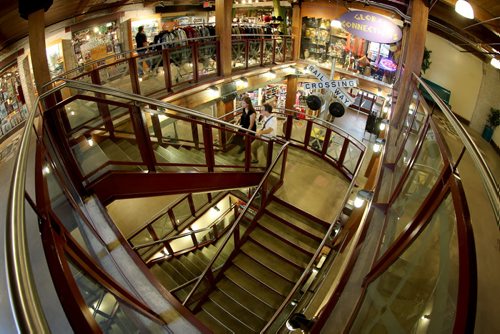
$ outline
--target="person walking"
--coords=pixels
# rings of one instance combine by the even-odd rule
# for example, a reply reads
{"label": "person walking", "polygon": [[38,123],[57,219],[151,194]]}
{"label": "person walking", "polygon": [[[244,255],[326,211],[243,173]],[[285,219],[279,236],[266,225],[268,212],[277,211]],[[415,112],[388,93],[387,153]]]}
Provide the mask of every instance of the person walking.
{"label": "person walking", "polygon": [[[266,103],[262,112],[262,116],[264,116],[262,123],[262,127],[256,131],[256,137],[263,137],[269,139],[276,135],[277,131],[277,121],[276,117],[272,113],[272,109],[273,109],[271,105]],[[266,142],[262,140],[254,140],[251,147],[252,160],[251,163],[258,163],[258,151],[260,147],[263,147]]]}
{"label": "person walking", "polygon": [[[138,31],[135,37],[136,45],[136,46],[139,50],[136,51],[139,55],[140,59],[142,59],[147,51],[147,49],[143,48],[148,46],[147,38],[144,32],[144,27],[142,26],[138,26]],[[139,77],[143,76],[144,72],[143,65],[144,67],[144,62],[145,61],[141,60],[138,63],[138,69]],[[151,66],[149,60],[146,60],[146,64],[148,65],[149,69],[151,69]]]}
{"label": "person walking", "polygon": [[[240,120],[240,126],[244,128],[249,130],[256,131],[256,112],[252,104],[250,97],[245,96],[242,101],[242,108],[243,106],[242,114]],[[239,134],[237,134],[238,138],[237,143],[240,147],[238,154],[242,153],[245,149],[245,136],[242,134],[246,131],[239,130]]]}

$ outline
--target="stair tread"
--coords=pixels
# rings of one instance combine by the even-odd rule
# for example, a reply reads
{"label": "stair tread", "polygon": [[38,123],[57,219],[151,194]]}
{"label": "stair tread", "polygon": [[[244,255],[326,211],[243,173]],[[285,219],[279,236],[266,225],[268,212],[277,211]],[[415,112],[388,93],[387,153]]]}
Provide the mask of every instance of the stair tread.
{"label": "stair tread", "polygon": [[164,261],[164,262],[160,264],[161,268],[166,272],[167,272],[170,277],[180,285],[181,285],[188,281],[188,279],[174,267],[167,261]]}
{"label": "stair tread", "polygon": [[243,289],[239,286],[226,278],[224,278],[217,283],[217,288],[223,292],[228,296],[255,314],[260,318],[267,321],[271,318],[274,313],[274,309],[257,298],[252,294]]}
{"label": "stair tread", "polygon": [[270,252],[250,240],[242,246],[241,250],[246,254],[267,267],[272,270],[291,281],[294,282],[300,278],[302,271],[298,268],[291,264],[285,261],[281,258],[273,253]]}
{"label": "stair tread", "polygon": [[170,264],[180,273],[181,273],[183,277],[185,277],[187,281],[188,281],[196,277],[196,274],[195,274],[188,269],[181,261],[179,258],[172,258],[174,259],[170,260]]}
{"label": "stair tread", "polygon": [[235,333],[224,326],[224,325],[214,318],[209,314],[203,310],[202,310],[196,314],[196,317],[211,330],[215,333],[220,334],[230,334]]}
{"label": "stair tread", "polygon": [[249,275],[242,271],[238,268],[233,266],[227,269],[223,274],[234,283],[274,309],[277,309],[281,304],[284,299],[285,298],[263,284],[254,279]]}
{"label": "stair tread", "polygon": [[254,331],[243,323],[237,319],[233,317],[233,316],[211,300],[209,300],[202,305],[202,309],[214,318],[220,322],[224,323],[224,327],[225,326],[236,333],[257,333]]}
{"label": "stair tread", "polygon": [[187,257],[191,262],[197,268],[200,273],[205,269],[208,264],[208,262],[204,262],[206,261],[200,257],[203,255],[200,251],[196,251],[196,252],[189,253],[188,252]]}
{"label": "stair tread", "polygon": [[244,253],[240,253],[234,258],[233,262],[236,266],[260,282],[277,292],[283,296],[287,296],[288,292],[293,288],[293,284],[251,258]]}
{"label": "stair tread", "polygon": [[314,239],[303,233],[285,224],[266,214],[265,214],[259,219],[258,224],[273,232],[310,253],[314,253],[319,245],[321,240]]}
{"label": "stair tread", "polygon": [[266,207],[266,210],[278,216],[288,222],[318,237],[318,238],[323,239],[324,235],[328,229],[327,227],[317,222],[312,220],[298,212],[294,211],[287,207],[275,201],[271,201]]}
{"label": "stair tread", "polygon": [[200,275],[203,270],[199,268],[198,267],[198,266],[194,264],[192,258],[188,257],[187,255],[183,255],[183,256],[178,257],[178,260],[196,277]]}
{"label": "stair tread", "polygon": [[167,290],[169,290],[173,289],[178,286],[177,282],[166,272],[158,265],[155,265],[150,269],[153,274]]}
{"label": "stair tread", "polygon": [[265,247],[282,257],[302,268],[305,268],[310,260],[311,256],[304,253],[292,247],[292,246],[277,238],[258,227],[251,232],[250,236],[251,238]]}
{"label": "stair tread", "polygon": [[111,140],[107,139],[103,141],[102,141],[98,144],[109,159],[113,161],[131,161],[130,157],[124,152],[121,149],[118,145]]}
{"label": "stair tread", "polygon": [[228,296],[221,291],[217,290],[210,294],[209,299],[216,303],[219,307],[223,308],[226,312],[231,314],[234,318],[242,322],[248,327],[257,332],[261,330],[267,323]]}

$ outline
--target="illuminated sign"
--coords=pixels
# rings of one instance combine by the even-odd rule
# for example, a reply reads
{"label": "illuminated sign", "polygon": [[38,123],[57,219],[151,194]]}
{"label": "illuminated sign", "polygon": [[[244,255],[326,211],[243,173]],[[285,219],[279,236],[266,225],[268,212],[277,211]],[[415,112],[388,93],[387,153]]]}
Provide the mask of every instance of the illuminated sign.
{"label": "illuminated sign", "polygon": [[388,18],[382,15],[370,12],[356,10],[358,11],[351,11],[346,13],[339,18],[342,24],[343,29],[356,36],[365,39],[369,41],[388,44],[398,42],[402,37],[402,30]]}
{"label": "illuminated sign", "polygon": [[306,66],[306,70],[310,71],[320,82],[318,83],[304,83],[304,89],[323,89],[321,88],[329,89],[333,93],[335,97],[339,100],[347,107],[353,103],[354,103],[354,99],[346,92],[345,92],[343,88],[348,88],[357,87],[358,83],[358,79],[338,80],[328,80],[325,76],[316,66],[310,64]]}

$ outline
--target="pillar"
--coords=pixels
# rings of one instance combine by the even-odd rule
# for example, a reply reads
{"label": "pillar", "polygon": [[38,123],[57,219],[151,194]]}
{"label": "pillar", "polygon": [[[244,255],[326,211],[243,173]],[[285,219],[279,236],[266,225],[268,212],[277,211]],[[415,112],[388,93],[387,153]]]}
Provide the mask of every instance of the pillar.
{"label": "pillar", "polygon": [[220,99],[219,99],[216,106],[217,108],[216,117],[218,118],[224,115],[233,111],[234,109],[234,100],[232,100],[225,102]]}
{"label": "pillar", "polygon": [[294,39],[293,46],[293,52],[292,56],[294,61],[298,60],[300,56],[300,43],[302,28],[302,21],[300,5],[297,3],[293,3],[292,6],[292,35]]}
{"label": "pillar", "polygon": [[286,99],[285,104],[285,108],[288,109],[293,110],[295,105],[297,89],[298,80],[297,76],[293,75],[289,75],[291,76],[288,76],[287,85]]}
{"label": "pillar", "polygon": [[408,100],[411,93],[410,89],[410,84],[413,72],[419,75],[423,58],[423,56],[427,31],[429,9],[424,0],[412,0],[411,5],[411,26],[408,38],[408,46],[404,61],[405,68],[401,78],[401,83],[398,90],[398,96],[393,116],[392,124],[397,127],[398,127],[404,117],[408,104]]}
{"label": "pillar", "polygon": [[51,80],[50,79],[50,75],[46,53],[45,32],[44,10],[41,9],[28,14],[28,20],[29,42],[32,65],[36,88],[39,94],[43,93],[42,85]]}
{"label": "pillar", "polygon": [[229,13],[232,13],[232,0],[216,0],[215,3],[216,29],[216,35],[219,36],[220,46],[219,50],[220,54],[220,63],[221,69],[220,74],[224,77],[231,75],[231,64],[232,56],[231,52],[232,50],[231,39],[232,17]]}

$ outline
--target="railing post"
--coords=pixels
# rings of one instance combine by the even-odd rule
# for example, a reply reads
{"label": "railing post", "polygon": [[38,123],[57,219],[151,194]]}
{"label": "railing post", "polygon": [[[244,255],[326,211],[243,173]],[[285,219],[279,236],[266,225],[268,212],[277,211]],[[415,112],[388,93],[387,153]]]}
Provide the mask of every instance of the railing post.
{"label": "railing post", "polygon": [[274,141],[269,141],[268,144],[267,155],[266,160],[267,158],[266,165],[266,170],[271,165],[273,156],[273,149]]}
{"label": "railing post", "polygon": [[344,142],[337,162],[339,168],[342,168],[347,151],[347,149],[349,145],[350,141],[346,138],[345,137]]}
{"label": "railing post", "polygon": [[[108,105],[104,103],[98,102],[97,104],[99,112],[102,118],[106,131],[108,131],[111,138],[115,137],[114,136],[114,127],[109,110]],[[92,83],[100,86],[101,82],[98,70],[92,70],[90,74]],[[105,94],[99,93],[95,93],[95,97],[105,99]]]}
{"label": "railing post", "polygon": [[191,233],[191,238],[194,246],[197,247],[198,245],[198,241],[196,237],[196,233]]}
{"label": "railing post", "polygon": [[263,66],[264,48],[264,38],[261,38],[260,41],[260,66]]}
{"label": "railing post", "polygon": [[307,148],[310,138],[312,127],[312,123],[311,121],[307,121],[306,129],[304,139],[304,147]]}
{"label": "railing post", "polygon": [[325,156],[327,152],[329,146],[330,140],[332,134],[332,130],[328,128],[324,137],[323,145],[321,154],[323,155],[321,156]]}
{"label": "railing post", "polygon": [[286,56],[287,46],[286,48],[287,42],[287,37],[283,37],[282,40],[283,46],[282,50],[283,54],[282,62],[286,62]]}
{"label": "railing post", "polygon": [[245,39],[245,69],[248,69],[249,65],[249,43],[250,43],[249,39]]}
{"label": "railing post", "polygon": [[276,50],[277,40],[278,39],[274,38],[271,40],[273,41],[272,58],[272,64],[276,64],[275,59],[276,61]]}
{"label": "railing post", "polygon": [[196,84],[199,80],[198,65],[198,41],[195,41],[191,46],[192,57],[193,67],[193,80]]}
{"label": "railing post", "polygon": [[165,83],[167,92],[171,92],[172,83],[171,78],[170,62],[169,51],[168,49],[163,49],[162,52],[164,75]]}
{"label": "railing post", "polygon": [[205,156],[206,162],[208,166],[208,172],[213,172],[215,163],[214,156],[213,138],[211,130],[211,128],[208,124],[204,124],[203,127],[203,135],[205,150]]}
{"label": "railing post", "polygon": [[288,142],[290,140],[293,126],[294,115],[292,114],[290,114],[286,116],[287,118],[285,132],[285,138]]}
{"label": "railing post", "polygon": [[194,203],[191,192],[187,197],[188,203],[191,213],[193,217],[196,215],[196,211]]}
{"label": "railing post", "polygon": [[217,76],[221,76],[222,71],[221,66],[221,59],[220,44],[220,40],[216,40],[216,54],[217,72]]}
{"label": "railing post", "polygon": [[169,209],[167,212],[171,222],[174,229],[174,230],[178,231],[178,225],[174,214],[172,209]]}
{"label": "railing post", "polygon": [[146,165],[149,171],[155,171],[155,163],[156,163],[149,134],[144,123],[142,112],[139,106],[131,106],[129,110],[130,110],[131,120],[133,127],[137,145],[138,147],[143,161]]}
{"label": "railing post", "polygon": [[216,224],[215,223],[212,227],[214,235],[214,238],[217,239],[219,235],[218,232],[219,234],[218,229],[218,225]]}
{"label": "railing post", "polygon": [[137,66],[136,57],[132,57],[128,59],[129,70],[130,80],[131,80],[132,92],[135,94],[141,95],[140,91],[140,87],[138,75],[138,68]]}

